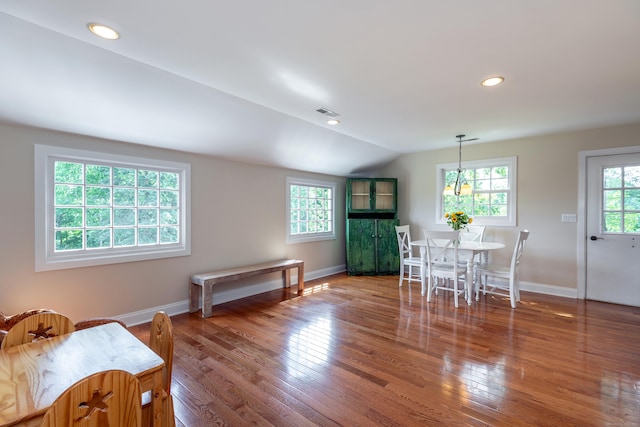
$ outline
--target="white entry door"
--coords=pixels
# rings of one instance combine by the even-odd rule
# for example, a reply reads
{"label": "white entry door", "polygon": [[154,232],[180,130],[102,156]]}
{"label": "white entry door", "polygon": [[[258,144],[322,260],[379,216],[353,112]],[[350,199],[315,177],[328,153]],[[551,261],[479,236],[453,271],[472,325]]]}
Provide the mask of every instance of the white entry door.
{"label": "white entry door", "polygon": [[586,253],[586,298],[595,300],[627,305],[640,306],[640,153],[592,157],[587,159],[587,181],[586,228],[587,232]]}

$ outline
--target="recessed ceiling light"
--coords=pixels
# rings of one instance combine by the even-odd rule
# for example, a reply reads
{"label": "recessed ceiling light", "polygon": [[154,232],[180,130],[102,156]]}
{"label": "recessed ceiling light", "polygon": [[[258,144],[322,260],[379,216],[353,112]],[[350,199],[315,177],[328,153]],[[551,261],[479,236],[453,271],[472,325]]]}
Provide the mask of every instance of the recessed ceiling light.
{"label": "recessed ceiling light", "polygon": [[113,29],[109,27],[102,24],[94,23],[90,23],[86,25],[90,31],[94,34],[102,38],[110,40],[115,40],[119,38],[119,33]]}
{"label": "recessed ceiling light", "polygon": [[489,87],[495,86],[500,84],[504,81],[504,77],[498,76],[493,76],[495,77],[490,77],[482,81],[481,84],[482,86]]}
{"label": "recessed ceiling light", "polygon": [[327,121],[327,124],[332,125],[336,125],[340,124],[340,120],[335,119],[331,119]]}

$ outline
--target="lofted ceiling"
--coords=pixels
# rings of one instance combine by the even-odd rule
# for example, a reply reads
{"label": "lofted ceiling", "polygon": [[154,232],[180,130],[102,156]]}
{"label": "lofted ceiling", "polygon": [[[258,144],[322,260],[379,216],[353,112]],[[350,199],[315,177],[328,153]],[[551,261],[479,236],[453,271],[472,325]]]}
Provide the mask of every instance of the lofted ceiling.
{"label": "lofted ceiling", "polygon": [[[0,121],[264,164],[342,176],[356,175],[389,162],[401,154],[456,146],[456,133],[479,138],[478,143],[613,125],[640,122],[640,0],[483,0],[438,1],[434,0],[327,0],[320,2],[293,0],[112,0],[103,2],[82,0],[4,0],[0,1]],[[117,41],[101,40],[86,30],[89,22],[105,23],[121,33]],[[315,111],[322,107],[339,113],[340,125],[326,125],[328,117]],[[504,84],[484,89],[479,81],[493,75],[505,76]]]}

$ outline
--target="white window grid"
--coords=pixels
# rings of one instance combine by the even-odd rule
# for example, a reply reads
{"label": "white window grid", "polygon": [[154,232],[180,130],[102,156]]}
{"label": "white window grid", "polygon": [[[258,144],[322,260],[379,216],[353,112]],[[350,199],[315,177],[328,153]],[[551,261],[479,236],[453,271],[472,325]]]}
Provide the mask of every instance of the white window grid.
{"label": "white window grid", "polygon": [[[54,165],[54,190],[53,205],[55,222],[53,227],[55,239],[54,252],[103,249],[128,246],[132,247],[145,245],[178,243],[180,232],[180,191],[179,174],[174,171],[145,167],[139,168],[118,164],[107,164],[100,162],[71,162],[63,158],[52,158]],[[79,181],[57,177],[56,171],[66,165],[78,167]],[[64,224],[60,219],[67,212],[79,212],[77,225]],[[62,244],[61,236],[81,236],[71,248]],[[78,192],[77,200],[70,203],[63,197],[57,197],[74,190]],[[101,182],[89,179],[92,170],[102,170]],[[119,170],[130,176],[129,182],[118,182]],[[118,194],[131,194],[127,199]],[[148,183],[139,181],[152,181]]]}
{"label": "white window grid", "polygon": [[[481,225],[516,226],[517,187],[517,158],[513,157],[472,161],[462,163],[463,174],[466,180],[471,186],[473,191],[472,195],[443,195],[443,189],[448,184],[453,184],[457,173],[458,163],[437,164],[436,189],[436,221],[440,224],[446,224],[445,213],[455,211],[463,211],[473,218],[474,224]],[[498,172],[506,171],[506,177]]]}
{"label": "white window grid", "polygon": [[[36,211],[36,271],[41,271],[179,256],[190,255],[190,165],[181,163],[40,145],[35,145]],[[56,166],[75,166],[78,172],[73,179],[56,177]],[[120,183],[114,178],[117,171],[128,171],[133,177],[130,182]],[[130,192],[126,203],[117,197],[124,192]],[[141,182],[140,177],[154,177],[155,182]],[[127,216],[126,223],[121,223],[123,216],[118,216],[124,212]],[[73,197],[65,198],[66,190],[71,190]],[[99,176],[98,181],[89,176]],[[90,171],[102,173],[91,175]]]}
{"label": "white window grid", "polygon": [[315,181],[287,178],[287,239],[288,243],[319,240],[335,239],[335,184]]}

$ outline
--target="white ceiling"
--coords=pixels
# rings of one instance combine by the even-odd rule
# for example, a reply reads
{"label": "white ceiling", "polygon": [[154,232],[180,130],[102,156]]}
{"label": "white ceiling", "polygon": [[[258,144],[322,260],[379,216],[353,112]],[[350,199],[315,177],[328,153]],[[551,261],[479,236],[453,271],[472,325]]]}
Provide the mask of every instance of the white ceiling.
{"label": "white ceiling", "polygon": [[[456,146],[456,133],[479,138],[478,143],[619,124],[640,122],[640,0],[457,0],[325,0],[321,2],[294,0],[111,0],[102,2],[82,0],[1,0],[0,5],[0,117],[2,121],[277,166],[338,175],[357,174],[392,160],[400,154]],[[122,34],[118,41],[99,40],[86,29],[88,21],[109,24]],[[316,110],[322,106],[340,114],[341,125],[331,128]],[[505,84],[494,88],[481,88],[480,80],[495,74],[505,76]]]}

